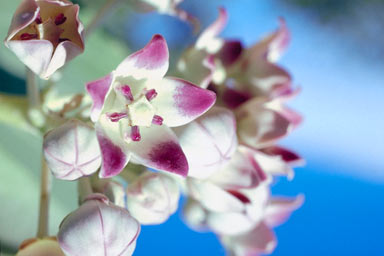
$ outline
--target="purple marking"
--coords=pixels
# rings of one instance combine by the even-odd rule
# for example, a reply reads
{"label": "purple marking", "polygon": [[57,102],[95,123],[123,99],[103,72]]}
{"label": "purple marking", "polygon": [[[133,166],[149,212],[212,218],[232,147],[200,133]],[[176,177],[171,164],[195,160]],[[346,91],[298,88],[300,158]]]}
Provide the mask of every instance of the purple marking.
{"label": "purple marking", "polygon": [[233,89],[227,87],[223,94],[222,98],[224,102],[229,108],[234,109],[238,107],[242,104],[251,99],[251,95],[248,93],[237,91]]}
{"label": "purple marking", "polygon": [[243,51],[243,47],[240,41],[234,40],[236,41],[226,41],[222,48],[218,54],[218,56],[221,60],[224,66],[229,66],[233,64],[238,60],[241,55]]}
{"label": "purple marking", "polygon": [[40,13],[39,13],[35,20],[36,24],[42,24],[42,19]]}
{"label": "purple marking", "polygon": [[127,162],[127,160],[126,156],[119,146],[116,145],[111,141],[107,138],[103,136],[98,134],[98,139],[102,155],[103,162],[102,164],[103,168],[102,169],[103,171],[102,176],[105,178],[114,176],[118,174],[122,171],[125,166]]}
{"label": "purple marking", "polygon": [[158,125],[162,125],[163,123],[163,119],[162,117],[158,115],[154,115],[152,122],[153,124]]}
{"label": "purple marking", "polygon": [[68,19],[63,15],[65,14],[61,13],[57,15],[55,19],[55,24],[58,26],[63,24]]}
{"label": "purple marking", "polygon": [[20,39],[23,40],[27,40],[36,39],[39,37],[37,36],[39,35],[35,34],[24,33],[20,35]]}
{"label": "purple marking", "polygon": [[242,193],[238,191],[234,190],[227,190],[228,194],[229,193],[238,199],[243,203],[246,204],[251,203],[250,199]]}
{"label": "purple marking", "polygon": [[181,113],[186,116],[198,116],[202,114],[210,108],[214,104],[216,99],[216,95],[214,92],[198,87],[193,84],[183,80],[173,78],[174,82],[179,84],[176,88],[176,92],[174,95],[174,99],[177,107]]}
{"label": "purple marking", "polygon": [[151,161],[154,167],[163,170],[178,174],[183,176],[187,176],[189,167],[188,168],[188,163],[186,157],[179,144],[172,141],[162,142],[155,146],[149,154],[149,158]]}
{"label": "purple marking", "polygon": [[140,131],[138,126],[133,126],[131,129],[131,138],[133,141],[137,141],[136,142],[141,140],[141,136]]}
{"label": "purple marking", "polygon": [[115,112],[113,113],[108,113],[106,114],[108,118],[109,118],[111,122],[117,122],[121,120],[119,119],[125,118],[127,117],[127,113],[121,113]]}
{"label": "purple marking", "polygon": [[150,101],[153,100],[158,94],[155,89],[150,89],[152,90],[147,91],[145,95],[145,96],[149,102]]}
{"label": "purple marking", "polygon": [[279,156],[287,163],[294,162],[301,160],[301,157],[295,153],[284,148],[277,146],[273,146],[260,150],[263,152],[269,155],[274,156],[278,155]]}
{"label": "purple marking", "polygon": [[134,101],[134,99],[131,89],[129,85],[124,85],[120,87],[120,89],[125,98],[130,101]]}

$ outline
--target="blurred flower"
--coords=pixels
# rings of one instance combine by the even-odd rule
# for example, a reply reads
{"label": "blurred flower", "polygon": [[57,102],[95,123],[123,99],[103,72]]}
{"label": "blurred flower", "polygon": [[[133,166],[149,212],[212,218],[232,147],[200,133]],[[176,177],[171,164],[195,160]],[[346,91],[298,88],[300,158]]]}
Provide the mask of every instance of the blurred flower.
{"label": "blurred flower", "polygon": [[26,240],[20,245],[19,250],[16,255],[17,256],[65,256],[65,255],[61,249],[55,237],[45,237],[47,238],[39,239],[35,238]]}
{"label": "blurred flower", "polygon": [[185,0],[129,0],[134,8],[139,11],[144,12],[148,12],[155,11],[161,14],[165,14],[178,17],[182,20],[190,23],[194,27],[194,31],[197,32],[199,28],[199,21],[194,17],[187,12],[179,8],[178,5],[180,4]]}
{"label": "blurred flower", "polygon": [[224,43],[224,39],[218,37],[219,33],[223,30],[227,22],[228,16],[226,10],[223,8],[219,8],[219,15],[216,21],[204,30],[199,36],[195,44],[187,49],[183,54],[177,64],[177,68],[182,77],[198,85],[203,88],[207,88],[209,84],[214,78],[215,73],[216,71],[216,76],[220,76],[220,72],[224,69],[219,69],[220,63],[218,63],[214,55],[216,53],[220,50]]}
{"label": "blurred flower", "polygon": [[149,225],[160,224],[166,221],[169,217],[172,214],[177,210],[180,193],[179,187],[176,181],[171,177],[161,173],[146,172],[142,175],[133,183],[128,185],[127,192],[127,208],[134,217],[142,224]]}
{"label": "blurred flower", "polygon": [[236,128],[236,123],[235,118],[232,112],[224,108],[218,107],[214,107],[205,114],[187,125],[175,129],[177,135],[178,135],[180,143],[189,163],[189,171],[188,176],[203,179],[208,177],[218,170],[228,162],[236,149],[237,145]]}
{"label": "blurred flower", "polygon": [[168,48],[166,42],[162,36],[156,34],[149,43],[141,50],[131,55],[120,64],[115,71],[104,78],[87,84],[87,89],[93,100],[91,118],[96,124],[97,134],[102,153],[103,162],[100,177],[107,177],[115,176],[120,173],[131,157],[134,162],[142,164],[151,168],[173,172],[181,175],[186,176],[188,171],[188,163],[175,135],[169,127],[179,126],[190,122],[207,111],[214,103],[216,98],[214,93],[200,88],[186,81],[180,79],[167,77],[163,78],[168,69]]}
{"label": "blurred flower", "polygon": [[[235,235],[249,231],[261,221],[264,215],[265,207],[269,198],[269,191],[268,184],[265,183],[254,188],[238,189],[234,189],[224,188],[208,180],[199,180],[191,178],[188,178],[187,183],[188,192],[190,196],[201,204],[207,211],[205,223],[208,227],[216,233],[220,234]],[[236,222],[236,226],[232,224]]]}
{"label": "blurred flower", "polygon": [[74,180],[84,176],[87,176],[95,172],[101,166],[101,157],[94,129],[91,127],[78,120],[69,120],[64,124],[50,131],[44,136],[43,149],[43,153],[48,166],[56,178],[66,180]]}
{"label": "blurred flower", "polygon": [[261,255],[268,254],[272,253],[276,246],[277,242],[274,232],[264,223],[262,222],[254,228],[249,232],[233,236],[224,235],[220,236],[220,240],[227,249],[229,251],[235,256],[256,256]]}
{"label": "blurred flower", "polygon": [[131,256],[135,248],[136,244],[136,240],[140,232],[140,226],[136,219],[133,218],[126,209],[114,205],[109,202],[108,198],[100,194],[91,194],[78,209],[68,215],[63,221],[60,226],[58,237],[59,244],[67,256],[87,255],[102,256],[106,255],[115,256]]}
{"label": "blurred flower", "polygon": [[31,70],[42,78],[47,79],[58,69],[64,65],[64,64],[83,52],[84,48],[83,35],[83,26],[78,17],[79,11],[79,6],[73,4],[67,0],[23,0],[13,16],[12,22],[6,39],[5,40],[5,45],[16,54],[19,59]]}

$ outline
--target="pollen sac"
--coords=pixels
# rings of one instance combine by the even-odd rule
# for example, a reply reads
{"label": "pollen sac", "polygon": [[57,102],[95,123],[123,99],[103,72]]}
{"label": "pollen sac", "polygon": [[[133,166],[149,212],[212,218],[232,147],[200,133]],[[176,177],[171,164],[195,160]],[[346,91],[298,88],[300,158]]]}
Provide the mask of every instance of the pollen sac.
{"label": "pollen sac", "polygon": [[50,1],[46,0],[34,1],[36,0],[23,0],[14,14],[8,34],[5,40],[5,44],[26,66],[43,79],[48,79],[56,70],[60,68],[72,59],[84,51],[83,32],[83,26],[78,17],[79,10],[79,6],[73,4],[69,1],[65,0]]}

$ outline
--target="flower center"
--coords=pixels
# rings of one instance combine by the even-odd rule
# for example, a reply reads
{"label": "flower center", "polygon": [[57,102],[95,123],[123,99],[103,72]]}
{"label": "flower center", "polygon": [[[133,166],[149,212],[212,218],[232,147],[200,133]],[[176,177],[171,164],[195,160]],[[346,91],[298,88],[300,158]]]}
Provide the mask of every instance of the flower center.
{"label": "flower center", "polygon": [[116,112],[107,112],[106,114],[111,122],[118,122],[122,119],[128,119],[128,125],[131,126],[131,133],[127,136],[133,141],[140,141],[141,139],[140,131],[139,126],[149,127],[153,124],[156,125],[163,125],[163,118],[160,116],[155,114],[156,111],[154,107],[151,102],[157,95],[156,90],[152,89],[148,90],[144,88],[138,93],[134,97],[132,90],[130,86],[126,84],[122,85],[118,85],[114,87],[115,92],[117,100],[122,100],[125,107],[122,111]]}
{"label": "flower center", "polygon": [[44,21],[40,15],[40,14],[36,17],[35,21],[31,25],[26,28],[25,32],[20,34],[19,39],[24,41],[28,40],[37,39],[45,39],[51,41],[55,46],[59,43],[70,39],[64,38],[60,38],[60,36],[64,30],[59,26],[66,22],[67,18],[64,13],[60,13],[56,16],[48,19]]}

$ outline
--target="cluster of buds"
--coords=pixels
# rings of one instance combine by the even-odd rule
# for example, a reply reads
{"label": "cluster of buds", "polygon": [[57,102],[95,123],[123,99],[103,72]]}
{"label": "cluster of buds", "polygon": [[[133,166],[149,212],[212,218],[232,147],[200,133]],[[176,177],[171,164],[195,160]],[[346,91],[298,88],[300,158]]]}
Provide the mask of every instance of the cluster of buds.
{"label": "cluster of buds", "polygon": [[[217,20],[200,34],[195,44],[186,50],[177,64],[178,78],[166,76],[169,66],[169,53],[167,43],[161,35],[155,35],[146,46],[130,55],[106,76],[85,84],[87,96],[92,103],[88,117],[63,115],[79,107],[83,97],[76,97],[62,108],[59,124],[44,135],[43,153],[46,164],[57,179],[80,181],[80,207],[63,220],[56,238],[47,238],[25,242],[17,255],[133,255],[141,225],[162,224],[177,210],[182,192],[187,199],[184,211],[185,220],[194,230],[210,230],[216,234],[228,252],[238,256],[256,255],[271,253],[277,244],[272,228],[281,224],[303,203],[303,197],[283,198],[271,196],[270,186],[277,176],[293,177],[293,166],[302,163],[302,159],[295,153],[276,145],[277,141],[288,134],[301,123],[301,116],[286,106],[285,102],[299,93],[293,86],[289,73],[276,64],[289,42],[290,34],[282,18],[279,29],[248,49],[239,41],[219,37],[228,19],[226,10],[221,7]],[[47,78],[68,61],[83,51],[83,27],[78,18],[79,7],[66,0],[24,0],[16,12],[5,44],[34,72],[42,78]],[[136,1],[134,6],[178,16],[185,20],[192,20],[191,16],[177,7],[181,1]]]}

